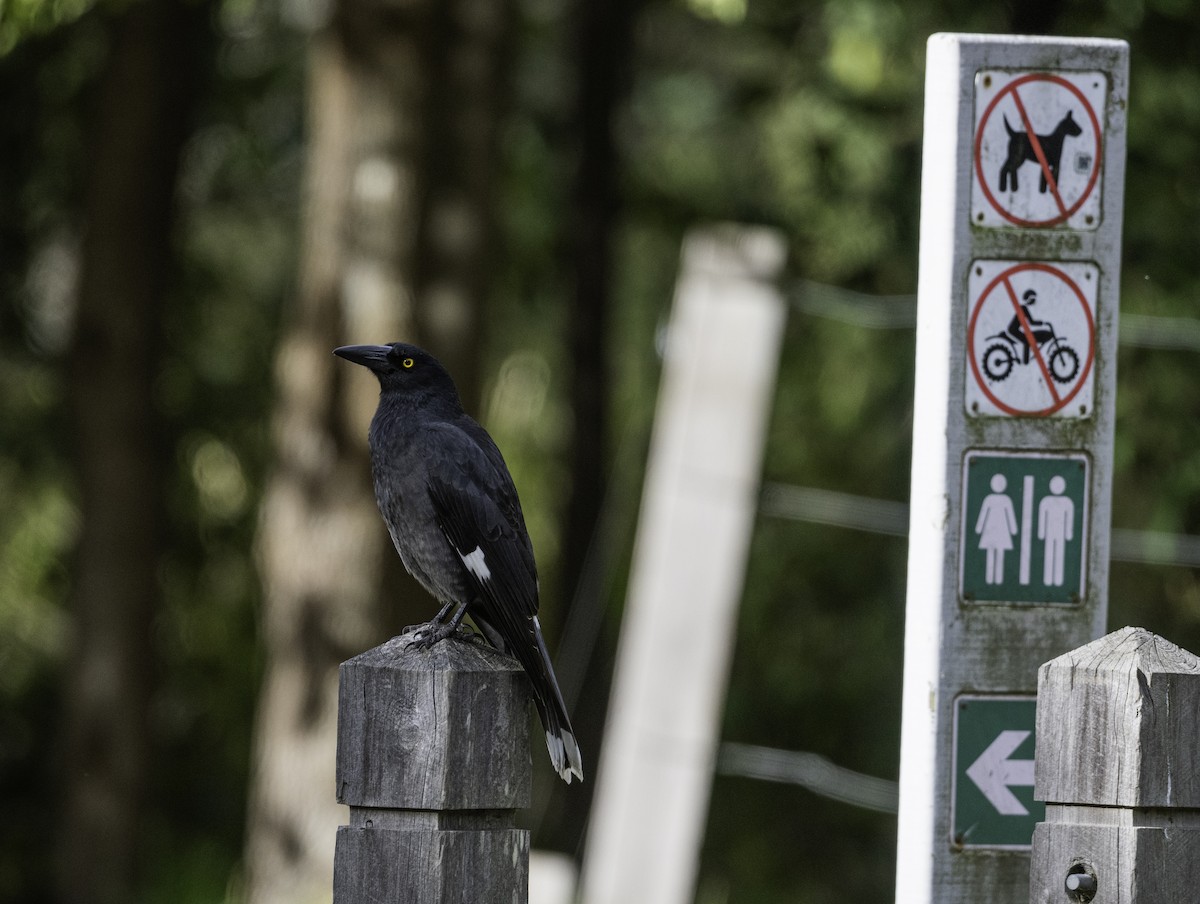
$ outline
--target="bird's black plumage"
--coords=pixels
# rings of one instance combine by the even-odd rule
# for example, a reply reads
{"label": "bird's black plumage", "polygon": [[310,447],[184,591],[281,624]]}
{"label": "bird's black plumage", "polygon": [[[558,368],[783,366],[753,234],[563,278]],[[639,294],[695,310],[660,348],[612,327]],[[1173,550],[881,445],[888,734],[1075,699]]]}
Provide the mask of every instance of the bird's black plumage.
{"label": "bird's black plumage", "polygon": [[376,499],[395,546],[407,570],[443,605],[441,611],[420,633],[418,643],[428,646],[452,634],[467,612],[495,647],[518,658],[529,678],[554,768],[566,782],[583,777],[581,757],[537,619],[539,601],[536,563],[517,494],[502,454],[485,430],[464,412],[451,377],[433,356],[414,345],[397,343],[379,346],[348,346],[335,349],[335,354],[371,369],[381,384],[380,402],[370,426],[369,439]]}

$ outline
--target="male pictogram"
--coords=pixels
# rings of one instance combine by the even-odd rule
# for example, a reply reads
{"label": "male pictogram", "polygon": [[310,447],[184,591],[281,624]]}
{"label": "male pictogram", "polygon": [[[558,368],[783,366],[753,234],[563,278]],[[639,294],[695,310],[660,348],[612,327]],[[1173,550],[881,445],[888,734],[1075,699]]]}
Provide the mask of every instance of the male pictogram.
{"label": "male pictogram", "polygon": [[1043,583],[1047,586],[1063,586],[1065,579],[1065,552],[1067,543],[1074,539],[1075,506],[1072,500],[1063,494],[1066,488],[1066,480],[1060,475],[1054,475],[1049,482],[1051,494],[1042,499],[1039,507],[1037,536],[1044,544]]}

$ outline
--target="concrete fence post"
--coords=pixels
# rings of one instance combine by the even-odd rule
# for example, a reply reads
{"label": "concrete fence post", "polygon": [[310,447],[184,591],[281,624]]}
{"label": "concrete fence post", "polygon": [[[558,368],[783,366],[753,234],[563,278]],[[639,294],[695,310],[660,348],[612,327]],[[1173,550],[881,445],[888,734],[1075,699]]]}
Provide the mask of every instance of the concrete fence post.
{"label": "concrete fence post", "polygon": [[337,759],[337,800],[350,806],[349,824],[337,831],[334,872],[334,904],[445,904],[463,902],[528,903],[529,830],[515,828],[515,811],[529,805],[531,777],[527,683],[519,664],[487,646],[452,638],[422,652],[411,647],[411,634],[391,640],[340,665]]}

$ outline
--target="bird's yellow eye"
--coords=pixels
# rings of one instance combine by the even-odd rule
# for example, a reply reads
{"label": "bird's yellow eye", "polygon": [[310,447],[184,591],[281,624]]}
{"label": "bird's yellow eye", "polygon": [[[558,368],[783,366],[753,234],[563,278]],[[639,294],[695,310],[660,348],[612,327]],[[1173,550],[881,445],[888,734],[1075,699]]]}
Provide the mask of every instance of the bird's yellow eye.
{"label": "bird's yellow eye", "polygon": [[406,369],[411,369],[414,365],[414,359],[410,357],[402,359],[402,366]]}

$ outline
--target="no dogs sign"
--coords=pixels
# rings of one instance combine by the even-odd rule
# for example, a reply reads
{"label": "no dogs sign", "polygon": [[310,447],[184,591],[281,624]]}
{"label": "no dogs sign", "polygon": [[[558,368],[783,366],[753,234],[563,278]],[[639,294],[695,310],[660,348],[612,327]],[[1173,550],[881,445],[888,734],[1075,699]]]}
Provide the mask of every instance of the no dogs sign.
{"label": "no dogs sign", "polygon": [[1101,215],[1100,168],[1107,80],[1103,72],[1032,72],[984,70],[975,75],[974,171],[971,220],[974,225],[1042,228],[1061,226],[1085,230],[1097,229]]}

